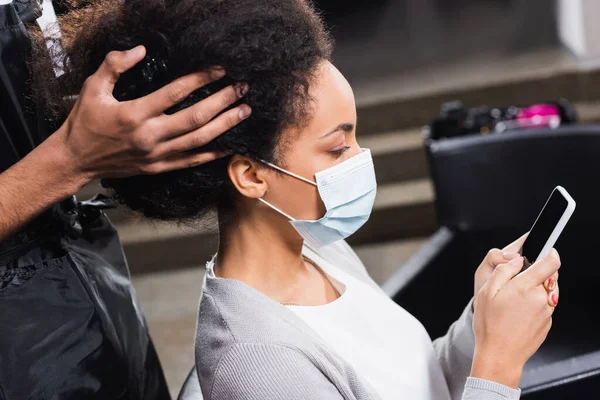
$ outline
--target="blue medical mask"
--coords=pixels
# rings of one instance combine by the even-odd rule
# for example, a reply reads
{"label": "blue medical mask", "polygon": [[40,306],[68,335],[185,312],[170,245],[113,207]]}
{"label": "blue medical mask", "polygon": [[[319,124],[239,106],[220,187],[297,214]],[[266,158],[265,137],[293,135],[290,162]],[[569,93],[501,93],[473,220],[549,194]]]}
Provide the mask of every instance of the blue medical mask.
{"label": "blue medical mask", "polygon": [[260,197],[259,200],[281,214],[290,219],[290,223],[310,246],[318,248],[346,238],[358,230],[370,217],[376,195],[377,185],[372,157],[369,149],[362,149],[361,153],[335,166],[319,172],[315,174],[316,182],[310,180],[267,162],[261,161],[269,166],[295,178],[316,186],[327,211],[321,219],[315,220],[297,220]]}

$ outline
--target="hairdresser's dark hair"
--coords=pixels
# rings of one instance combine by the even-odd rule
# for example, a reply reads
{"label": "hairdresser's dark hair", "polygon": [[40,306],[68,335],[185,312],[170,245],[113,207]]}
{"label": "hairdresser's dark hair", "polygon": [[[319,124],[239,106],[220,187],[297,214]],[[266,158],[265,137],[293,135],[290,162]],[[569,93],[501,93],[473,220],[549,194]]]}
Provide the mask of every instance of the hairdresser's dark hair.
{"label": "hairdresser's dark hair", "polygon": [[[216,65],[224,67],[228,77],[195,93],[170,112],[185,108],[231,83],[246,82],[250,86],[247,95],[241,100],[253,107],[251,116],[200,150],[212,148],[223,150],[229,154],[242,154],[276,162],[274,152],[283,128],[304,123],[310,112],[308,87],[319,63],[331,57],[331,41],[320,18],[306,0],[101,0],[88,7],[66,15],[61,21],[66,53],[66,72],[59,84],[52,86],[48,65],[36,65],[37,81],[42,86],[37,93],[45,98],[50,116],[65,119],[65,109],[61,103],[65,96],[78,93],[87,77],[95,72],[109,51],[128,49],[140,44],[146,45],[148,58],[164,59],[168,70],[161,80],[150,84],[139,82],[140,69],[121,77],[114,95],[122,101],[140,97],[185,74]],[[227,176],[228,156],[220,160],[196,167],[157,175],[147,175],[118,179],[104,179],[103,185],[114,190],[117,199],[130,208],[141,212],[148,218],[179,221],[198,218],[215,209],[234,211],[236,193]]]}

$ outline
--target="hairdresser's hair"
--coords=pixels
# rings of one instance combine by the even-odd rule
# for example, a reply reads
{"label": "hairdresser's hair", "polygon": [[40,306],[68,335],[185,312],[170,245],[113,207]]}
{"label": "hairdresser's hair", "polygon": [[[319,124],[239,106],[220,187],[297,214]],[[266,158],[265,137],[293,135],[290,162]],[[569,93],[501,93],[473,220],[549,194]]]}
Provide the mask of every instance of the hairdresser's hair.
{"label": "hairdresser's hair", "polygon": [[[122,76],[114,93],[119,100],[138,98],[183,75],[215,65],[222,66],[227,74],[226,78],[195,93],[168,112],[175,112],[191,105],[229,84],[247,82],[250,90],[242,100],[252,107],[251,116],[200,150],[218,149],[230,154],[241,154],[276,162],[275,152],[283,128],[306,123],[311,108],[308,87],[320,62],[330,59],[332,43],[319,17],[307,0],[100,0],[81,10],[69,13],[60,20],[66,57],[64,74],[57,85],[52,78],[47,59],[38,55],[34,62],[38,92],[48,106],[48,116],[61,120],[65,118],[67,108],[61,103],[66,96],[78,93],[87,77],[95,72],[109,51],[128,49],[140,44],[146,45],[148,58],[166,62],[166,70],[159,79],[149,83],[140,78],[140,68]],[[120,179],[104,179],[103,185],[114,190],[117,199],[130,208],[141,212],[148,218],[181,221],[198,218],[217,208],[227,212],[235,210],[236,191],[226,175],[230,156],[197,167],[156,175],[145,175]]]}

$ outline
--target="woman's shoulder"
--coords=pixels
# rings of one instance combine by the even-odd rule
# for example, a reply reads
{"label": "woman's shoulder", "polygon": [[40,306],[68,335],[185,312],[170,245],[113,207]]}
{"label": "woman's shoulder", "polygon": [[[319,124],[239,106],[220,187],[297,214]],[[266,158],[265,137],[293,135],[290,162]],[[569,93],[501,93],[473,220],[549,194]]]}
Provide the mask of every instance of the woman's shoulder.
{"label": "woman's shoulder", "polygon": [[305,322],[284,306],[241,281],[232,279],[217,278],[212,271],[212,261],[207,266],[200,302],[197,327],[196,346],[197,351],[209,351],[216,348],[223,349],[241,343],[288,345],[292,347],[308,347],[314,342],[319,340],[317,335]]}
{"label": "woman's shoulder", "polygon": [[195,345],[197,370],[203,390],[207,384],[212,387],[219,371],[225,371],[230,359],[236,359],[234,367],[229,368],[239,374],[246,370],[250,373],[260,367],[267,368],[273,367],[271,361],[279,359],[284,365],[288,365],[286,360],[298,362],[298,358],[302,358],[304,363],[310,363],[321,352],[311,331],[304,323],[286,308],[239,281],[207,276],[204,286],[200,303]]}
{"label": "woman's shoulder", "polygon": [[238,343],[230,348],[220,361],[215,375],[205,393],[207,398],[211,400],[242,398],[250,400],[277,399],[319,399],[323,398],[339,400],[343,399],[338,387],[344,388],[344,393],[352,390],[344,380],[339,378],[340,374],[332,372],[334,368],[321,365],[317,367],[312,359],[293,347],[274,344]]}
{"label": "woman's shoulder", "polygon": [[283,306],[242,282],[237,280],[218,278],[207,274],[205,281],[200,302],[196,338],[196,347],[197,359],[211,363],[216,352],[225,352],[233,346],[241,344],[289,346],[291,348],[311,348],[314,339],[308,326]]}
{"label": "woman's shoulder", "polygon": [[[241,398],[263,398],[321,398],[318,393],[327,393],[331,399],[341,398],[338,390],[354,394],[357,399],[364,398],[356,394],[368,392],[351,366],[333,354],[314,330],[287,308],[240,281],[215,277],[211,274],[206,274],[200,303],[196,339],[196,365],[204,396],[211,399]],[[298,389],[298,379],[307,384],[302,386],[311,393],[288,391]],[[243,387],[232,386],[232,382],[247,381]],[[331,249],[327,251],[334,255],[345,249]],[[276,385],[265,384],[263,378],[271,382],[280,382]],[[344,256],[347,261],[352,259],[352,253]],[[267,389],[276,391],[266,393]],[[257,397],[253,394],[265,395]],[[237,396],[232,396],[232,390]]]}
{"label": "woman's shoulder", "polygon": [[278,342],[279,338],[285,333],[287,337],[295,337],[290,333],[297,332],[299,337],[305,330],[301,320],[279,303],[273,300],[241,281],[232,279],[218,278],[211,274],[206,274],[200,302],[198,324],[198,330],[205,329],[204,333],[212,337],[213,332],[224,331],[218,335],[222,340],[234,343],[264,343],[270,341]]}

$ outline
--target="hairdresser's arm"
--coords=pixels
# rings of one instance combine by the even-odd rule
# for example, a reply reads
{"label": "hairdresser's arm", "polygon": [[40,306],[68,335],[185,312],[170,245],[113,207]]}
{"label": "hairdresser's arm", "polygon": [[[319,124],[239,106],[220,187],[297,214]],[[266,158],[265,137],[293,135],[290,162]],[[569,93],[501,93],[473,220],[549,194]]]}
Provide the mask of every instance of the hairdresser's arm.
{"label": "hairdresser's arm", "polygon": [[77,101],[63,126],[23,159],[0,175],[0,242],[54,203],[70,196],[92,180],[107,177],[122,177],[143,174],[152,174],[199,165],[211,161],[220,156],[217,152],[190,153],[185,151],[204,145],[248,116],[251,111],[249,106],[241,105],[219,115],[221,111],[239,99],[241,91],[228,87],[191,107],[171,115],[165,115],[164,111],[182,100],[195,90],[223,76],[224,71],[216,69],[183,77],[143,98],[126,102],[118,102],[111,94],[119,75],[132,67],[144,57],[145,49],[140,46],[127,52],[113,52],[108,55],[98,71],[87,80]]}

